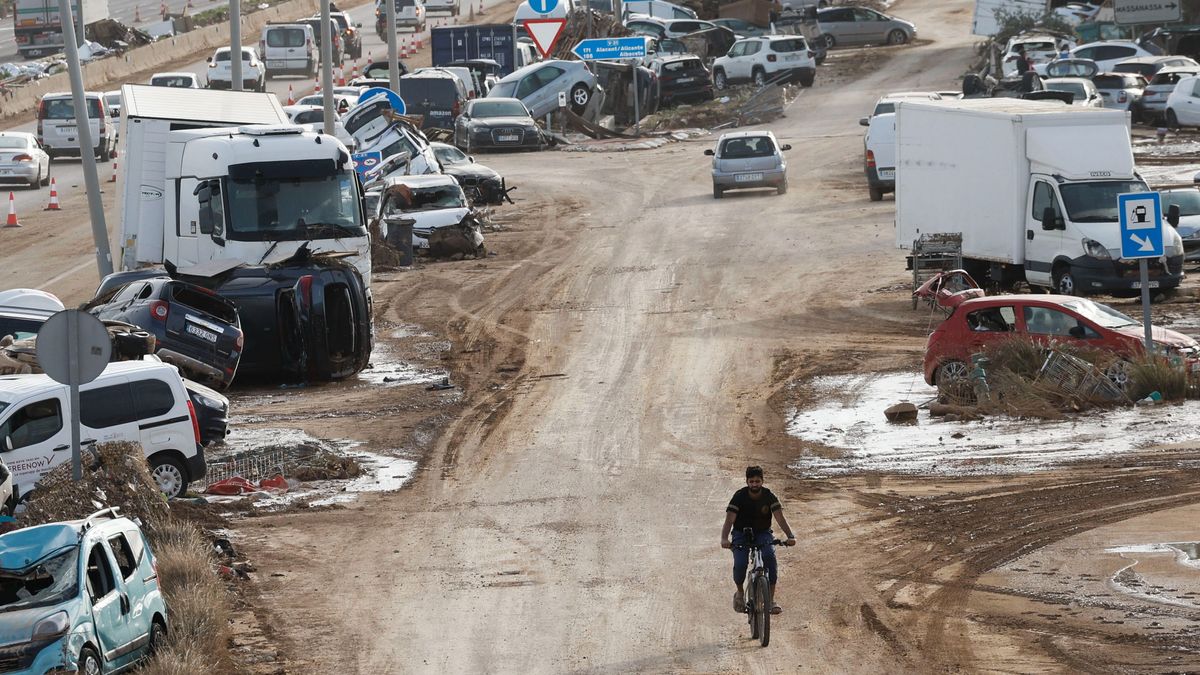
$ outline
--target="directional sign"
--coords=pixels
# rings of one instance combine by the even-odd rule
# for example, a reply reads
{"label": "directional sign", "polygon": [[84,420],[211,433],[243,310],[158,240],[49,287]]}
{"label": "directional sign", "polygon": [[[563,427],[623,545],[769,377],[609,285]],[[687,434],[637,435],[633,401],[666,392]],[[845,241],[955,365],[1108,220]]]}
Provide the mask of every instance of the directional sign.
{"label": "directional sign", "polygon": [[1182,0],[1113,0],[1113,9],[1116,23],[1124,25],[1151,24],[1173,22],[1178,22],[1182,20]]}
{"label": "directional sign", "polygon": [[395,113],[402,115],[406,114],[406,105],[402,98],[396,93],[389,89],[381,87],[373,87],[362,92],[358,97],[357,104],[360,104],[378,95],[382,94],[386,97]]}
{"label": "directional sign", "polygon": [[560,18],[549,18],[545,19],[527,19],[522,22],[530,36],[543,58],[549,58],[552,51],[566,23],[566,19]]}
{"label": "directional sign", "polygon": [[558,0],[527,0],[527,3],[533,11],[539,14],[548,15],[556,8],[559,3]]}
{"label": "directional sign", "polygon": [[355,170],[360,176],[364,176],[377,167],[382,161],[382,155],[381,151],[372,151],[368,152],[351,154]]}
{"label": "directional sign", "polygon": [[582,60],[600,60],[634,58],[642,58],[646,56],[646,38],[642,36],[635,36],[631,37],[591,39],[582,40],[573,48],[572,52]]}
{"label": "directional sign", "polygon": [[1118,209],[1121,238],[1121,257],[1127,259],[1156,258],[1164,255],[1164,238],[1162,226],[1160,194],[1155,192],[1141,192],[1118,195]]}

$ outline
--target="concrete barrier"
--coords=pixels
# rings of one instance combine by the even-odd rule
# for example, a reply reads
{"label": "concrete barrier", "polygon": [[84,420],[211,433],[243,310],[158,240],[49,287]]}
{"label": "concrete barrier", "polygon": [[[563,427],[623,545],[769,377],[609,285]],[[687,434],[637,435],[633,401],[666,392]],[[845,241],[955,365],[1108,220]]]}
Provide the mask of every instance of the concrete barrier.
{"label": "concrete barrier", "polygon": [[[116,89],[133,75],[228,44],[230,33],[228,23],[209,26],[157,41],[149,45],[130,50],[121,56],[103,59],[83,65],[84,88],[89,91],[102,91]],[[312,15],[319,10],[318,0],[292,0],[269,8],[243,15],[242,22],[243,45],[256,45],[262,28],[268,23],[292,20]],[[0,100],[0,119],[14,118],[34,110],[45,93],[70,91],[69,75],[66,71],[35,81],[13,92],[12,96]]]}

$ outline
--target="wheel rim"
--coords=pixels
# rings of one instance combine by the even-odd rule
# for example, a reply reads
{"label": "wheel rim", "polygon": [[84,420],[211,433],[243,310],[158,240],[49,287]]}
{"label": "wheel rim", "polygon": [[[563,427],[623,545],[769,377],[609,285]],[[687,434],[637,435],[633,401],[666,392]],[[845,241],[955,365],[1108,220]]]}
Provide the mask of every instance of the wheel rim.
{"label": "wheel rim", "polygon": [[99,660],[90,653],[86,655],[83,671],[89,675],[99,675],[100,673]]}
{"label": "wheel rim", "polygon": [[766,81],[765,75],[761,71],[755,74],[754,82],[757,87],[762,87],[765,85]]}
{"label": "wheel rim", "polygon": [[950,361],[943,364],[939,370],[938,381],[939,385],[957,382],[965,379],[967,375],[967,368],[965,363],[960,361]]}
{"label": "wheel rim", "polygon": [[893,30],[889,37],[889,43],[894,45],[903,44],[905,37],[904,31],[897,30]]}
{"label": "wheel rim", "polygon": [[1059,293],[1063,295],[1074,295],[1076,290],[1073,278],[1070,273],[1064,273],[1059,277],[1058,288]]}
{"label": "wheel rim", "polygon": [[581,87],[576,89],[573,95],[574,102],[579,106],[583,106],[587,104],[589,97],[587,90]]}
{"label": "wheel rim", "polygon": [[154,468],[152,474],[159,488],[162,492],[170,497],[174,497],[178,495],[181,490],[183,482],[183,477],[178,468],[168,463],[164,463]]}
{"label": "wheel rim", "polygon": [[1105,374],[1108,379],[1123,392],[1128,392],[1128,388],[1131,381],[1130,374],[1130,362],[1120,359],[1110,364],[1105,370]]}
{"label": "wheel rim", "polygon": [[719,70],[715,77],[715,85],[717,89],[724,89],[726,84],[725,74]]}

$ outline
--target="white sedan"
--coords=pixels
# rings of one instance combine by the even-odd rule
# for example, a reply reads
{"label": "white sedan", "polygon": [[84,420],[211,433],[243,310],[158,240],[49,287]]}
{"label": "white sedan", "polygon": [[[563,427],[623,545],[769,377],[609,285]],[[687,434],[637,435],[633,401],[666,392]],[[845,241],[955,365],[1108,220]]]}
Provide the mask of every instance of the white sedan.
{"label": "white sedan", "polygon": [[35,190],[39,185],[47,185],[50,181],[50,157],[42,148],[34,133],[6,131],[0,133],[0,182],[15,182],[24,183]]}

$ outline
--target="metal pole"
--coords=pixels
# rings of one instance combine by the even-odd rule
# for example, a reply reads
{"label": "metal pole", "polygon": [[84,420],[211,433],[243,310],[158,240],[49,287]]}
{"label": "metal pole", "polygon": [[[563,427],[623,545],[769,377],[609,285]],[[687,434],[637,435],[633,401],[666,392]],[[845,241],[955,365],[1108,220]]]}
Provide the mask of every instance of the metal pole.
{"label": "metal pole", "polygon": [[[67,60],[84,175],[99,273],[102,278],[113,272],[113,267],[96,165],[96,157],[91,150],[94,146],[92,141],[85,98],[73,17],[69,0],[58,0],[64,33],[64,48]],[[103,105],[97,114],[107,114]]]}
{"label": "metal pole", "polygon": [[76,46],[82,46],[86,40],[86,33],[82,8],[82,0],[76,0],[79,8],[77,19],[78,23],[77,29],[78,33],[77,37]]}
{"label": "metal pole", "polygon": [[[243,91],[242,44],[240,21],[241,17],[241,9],[240,0],[229,0],[231,47],[231,90],[236,91]],[[264,59],[266,55],[261,55]]]}
{"label": "metal pole", "polygon": [[1148,264],[1147,259],[1143,258],[1139,260],[1139,271],[1141,286],[1141,296],[1143,313],[1144,335],[1144,344],[1147,356],[1153,354],[1153,346],[1149,279]]}
{"label": "metal pole", "polygon": [[329,0],[321,0],[321,41],[320,50],[322,66],[321,71],[323,102],[324,109],[323,116],[323,132],[328,135],[334,135],[334,117],[332,64],[332,42],[333,38],[330,23],[331,22]]}
{"label": "metal pole", "polygon": [[399,69],[395,4],[396,0],[384,0],[386,7],[385,11],[387,38],[389,73],[389,82],[391,90],[395,92],[399,92]]}
{"label": "metal pole", "polygon": [[635,136],[640,137],[640,119],[639,96],[640,83],[639,80],[640,73],[638,64],[632,65],[633,79],[633,94],[635,125]]}
{"label": "metal pole", "polygon": [[79,481],[82,477],[81,471],[80,422],[80,396],[79,392],[80,378],[79,347],[79,316],[77,310],[69,310],[67,314],[68,382],[69,386],[70,408],[72,465],[73,481]]}

